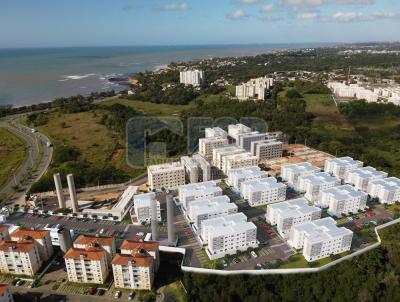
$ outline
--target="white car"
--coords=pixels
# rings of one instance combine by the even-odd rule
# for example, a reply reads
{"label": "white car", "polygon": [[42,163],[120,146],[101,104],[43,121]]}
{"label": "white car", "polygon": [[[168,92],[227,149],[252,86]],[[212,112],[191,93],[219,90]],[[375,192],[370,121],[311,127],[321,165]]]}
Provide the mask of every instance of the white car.
{"label": "white car", "polygon": [[115,299],[118,299],[121,295],[121,291],[117,291],[114,296]]}
{"label": "white car", "polygon": [[253,258],[257,258],[258,257],[256,253],[253,251],[250,253]]}

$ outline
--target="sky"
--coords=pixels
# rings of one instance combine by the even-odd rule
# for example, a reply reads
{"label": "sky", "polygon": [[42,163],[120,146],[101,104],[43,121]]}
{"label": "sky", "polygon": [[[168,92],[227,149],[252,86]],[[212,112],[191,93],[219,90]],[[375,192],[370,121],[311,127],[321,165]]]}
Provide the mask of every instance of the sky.
{"label": "sky", "polygon": [[86,46],[151,45],[233,44],[266,44],[283,43],[400,41],[400,0],[189,0],[185,1],[139,0],[0,0],[0,48]]}

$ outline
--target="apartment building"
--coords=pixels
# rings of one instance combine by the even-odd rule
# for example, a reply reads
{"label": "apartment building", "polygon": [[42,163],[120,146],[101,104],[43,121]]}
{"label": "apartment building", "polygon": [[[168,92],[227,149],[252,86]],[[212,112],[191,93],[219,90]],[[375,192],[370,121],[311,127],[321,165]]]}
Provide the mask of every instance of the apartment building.
{"label": "apartment building", "polygon": [[193,223],[195,230],[201,230],[202,224],[206,220],[219,217],[226,216],[237,213],[239,209],[235,203],[230,203],[229,196],[224,195],[205,200],[197,200],[192,202],[187,212],[188,219]]}
{"label": "apartment building", "polygon": [[337,216],[345,215],[353,213],[356,213],[360,210],[365,210],[367,203],[368,196],[365,192],[356,190],[355,188],[349,185],[344,185],[321,190],[318,200],[315,204],[320,207],[327,208],[330,215]]}
{"label": "apartment building", "polygon": [[195,183],[199,181],[200,173],[198,164],[192,157],[186,156],[182,156],[181,159],[181,164],[184,166],[185,170],[185,178],[186,182],[191,183]]}
{"label": "apartment building", "polygon": [[153,165],[148,167],[148,179],[150,190],[159,190],[163,188],[167,189],[171,188],[175,188],[179,186],[185,184],[185,169],[183,165],[179,162],[173,162],[169,163],[157,165]]}
{"label": "apartment building", "polygon": [[8,240],[0,241],[0,273],[5,274],[18,275],[33,276],[39,269],[43,261],[40,256],[37,244],[33,240],[13,241]]}
{"label": "apartment building", "polygon": [[251,142],[250,153],[255,156],[260,160],[267,160],[275,158],[279,158],[282,157],[283,151],[283,143],[274,139],[269,140],[255,141]]}
{"label": "apartment building", "polygon": [[73,247],[67,251],[67,252],[64,256],[67,271],[68,281],[76,283],[80,283],[103,284],[106,280],[109,273],[109,263],[107,259],[107,254],[103,249],[98,247],[76,248]]}
{"label": "apartment building", "polygon": [[221,170],[223,170],[223,162],[225,157],[242,153],[245,153],[245,150],[236,146],[226,146],[228,147],[217,148],[213,150],[213,155],[212,164],[216,167]]}
{"label": "apartment building", "polygon": [[345,177],[345,173],[363,167],[363,162],[354,159],[350,157],[346,156],[346,157],[335,158],[326,160],[325,162],[324,171],[333,175],[343,180]]}
{"label": "apartment building", "polygon": [[266,140],[274,140],[282,142],[283,144],[287,144],[288,142],[288,136],[284,133],[281,131],[276,131],[274,132],[267,132],[265,133],[266,137]]}
{"label": "apartment building", "polygon": [[320,191],[326,189],[341,185],[341,181],[340,179],[325,172],[319,172],[312,174],[299,176],[298,181],[300,191],[305,192],[305,196],[309,201],[313,203],[318,200]]}
{"label": "apartment building", "polygon": [[205,137],[207,138],[216,137],[223,138],[227,138],[228,134],[226,131],[219,127],[214,127],[212,128],[206,128],[205,131]]}
{"label": "apartment building", "polygon": [[154,265],[155,271],[157,271],[159,267],[160,263],[159,248],[159,243],[157,242],[146,241],[142,241],[124,240],[121,245],[120,250],[121,250],[121,254],[126,255],[131,255],[137,251],[144,250],[153,257],[154,261]]}
{"label": "apartment building", "polygon": [[200,70],[188,70],[184,71],[181,71],[180,74],[180,83],[182,84],[196,86],[200,86],[204,78],[204,72]]}
{"label": "apartment building", "polygon": [[[211,165],[204,157],[199,154],[194,154],[192,157],[195,162],[197,163],[198,167],[198,182],[203,182],[208,181],[213,179],[212,171],[211,169]],[[210,162],[212,159],[212,154],[211,152],[211,157]]]}
{"label": "apartment building", "polygon": [[211,161],[213,160],[213,153],[214,149],[220,148],[228,146],[228,140],[227,138],[219,137],[209,137],[207,138],[200,138],[199,141],[199,154],[205,158],[206,160]]}
{"label": "apartment building", "polygon": [[0,284],[0,302],[12,302],[14,301],[13,298],[11,291],[10,286],[9,284]]}
{"label": "apartment building", "polygon": [[229,215],[229,216],[214,218],[203,221],[202,230],[202,237],[208,244],[206,251],[208,257],[212,260],[217,259],[229,254],[231,255],[236,254],[237,250],[244,251],[250,248],[258,248],[258,242],[256,236],[257,228],[254,223],[240,220],[239,221],[228,218],[234,215]]}
{"label": "apartment building", "polygon": [[253,180],[249,180],[242,182],[240,190],[243,196],[249,203],[251,207],[257,206],[284,201],[286,198],[286,185],[282,183],[278,183],[276,178],[271,177]]}
{"label": "apartment building", "polygon": [[337,254],[339,254],[350,250],[353,236],[353,232],[344,227],[337,227],[335,220],[330,217],[303,223],[292,227],[289,235],[288,244],[297,249],[303,249],[303,255],[307,261],[311,262]]}
{"label": "apartment building", "polygon": [[239,124],[234,124],[228,125],[228,135],[236,142],[240,141],[239,140],[239,136],[246,133],[250,133],[251,132],[251,128],[243,124],[237,123]]}
{"label": "apartment building", "polygon": [[287,238],[292,227],[299,224],[310,221],[316,220],[321,218],[322,210],[315,206],[310,206],[307,201],[307,200],[303,198],[299,198],[269,205],[267,206],[266,219],[271,225],[277,225],[278,232],[282,237]]}
{"label": "apartment building", "polygon": [[307,162],[302,162],[304,163],[290,164],[286,164],[282,165],[281,172],[281,176],[283,180],[287,181],[288,185],[296,190],[299,190],[299,177],[313,174],[317,173],[321,171],[320,169]]}
{"label": "apartment building", "polygon": [[274,82],[273,78],[261,77],[260,78],[250,79],[248,82],[240,84],[241,85],[236,86],[236,97],[240,100],[246,100],[253,99],[264,100],[266,96],[267,91],[273,86],[273,82]]}
{"label": "apartment building", "polygon": [[107,260],[108,264],[110,264],[116,253],[116,248],[115,241],[114,237],[95,235],[80,235],[75,241],[73,244],[73,247],[79,249],[84,249],[92,247],[97,248],[104,250],[107,256]]}
{"label": "apartment building", "polygon": [[382,171],[378,171],[374,168],[369,166],[367,167],[361,168],[350,171],[345,172],[345,183],[350,184],[352,184],[356,189],[361,190],[365,192],[367,191],[369,183],[370,182],[374,180],[386,178],[388,175],[388,173]]}
{"label": "apartment building", "polygon": [[240,190],[241,186],[241,185],[244,181],[261,179],[263,178],[267,178],[268,174],[264,171],[263,171],[257,166],[251,166],[253,167],[249,167],[237,169],[230,169],[227,174],[228,178],[227,180],[228,184],[238,190]]}
{"label": "apartment building", "polygon": [[134,209],[137,220],[140,223],[148,223],[151,221],[152,215],[151,216],[152,210],[151,212],[152,203],[154,202],[156,203],[157,211],[157,221],[161,221],[162,220],[161,215],[161,208],[160,203],[156,198],[156,194],[153,192],[148,192],[150,193],[146,193],[135,195],[134,200]]}
{"label": "apartment building", "polygon": [[265,140],[265,133],[261,133],[257,131],[255,131],[251,132],[245,133],[238,135],[238,140],[236,143],[239,147],[249,152],[251,151],[251,146],[253,142],[256,142]]}
{"label": "apartment building", "polygon": [[257,166],[258,162],[258,158],[257,157],[252,155],[248,152],[247,152],[236,154],[225,156],[222,159],[222,170],[226,176],[228,172],[232,169],[237,169],[249,167],[253,166]]}
{"label": "apartment building", "polygon": [[39,252],[40,257],[43,262],[47,261],[53,254],[54,252],[50,235],[50,232],[46,230],[35,230],[19,228],[13,232],[10,236],[12,241],[33,240],[36,245]]}
{"label": "apartment building", "polygon": [[190,203],[196,200],[204,199],[208,199],[222,195],[222,188],[218,187],[216,181],[207,181],[209,182],[204,182],[193,184],[183,185],[178,188],[178,195],[179,201],[182,205],[184,211],[187,210]]}
{"label": "apartment building", "polygon": [[400,201],[400,179],[393,177],[388,178],[380,179],[370,181],[368,185],[367,191],[371,196],[379,199],[380,203],[387,204],[393,204]]}

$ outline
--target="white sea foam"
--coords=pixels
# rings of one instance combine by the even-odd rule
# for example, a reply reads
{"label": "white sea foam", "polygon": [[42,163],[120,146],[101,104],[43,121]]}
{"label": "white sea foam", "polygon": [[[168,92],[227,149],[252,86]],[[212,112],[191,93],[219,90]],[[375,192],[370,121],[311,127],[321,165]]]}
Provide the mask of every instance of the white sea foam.
{"label": "white sea foam", "polygon": [[80,80],[90,77],[97,75],[95,74],[86,74],[84,75],[72,75],[64,76],[64,81],[69,80]]}

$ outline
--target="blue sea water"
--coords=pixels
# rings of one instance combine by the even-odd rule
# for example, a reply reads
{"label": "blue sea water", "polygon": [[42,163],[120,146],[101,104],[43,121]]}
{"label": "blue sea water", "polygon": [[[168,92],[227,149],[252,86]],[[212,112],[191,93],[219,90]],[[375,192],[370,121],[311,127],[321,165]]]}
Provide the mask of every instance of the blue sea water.
{"label": "blue sea water", "polygon": [[296,48],[326,46],[327,45],[298,44],[266,45],[182,46],[156,46],[142,47],[138,46],[126,47],[82,47],[60,48],[12,49],[0,49],[0,105],[8,104],[18,106],[50,101],[58,97],[64,97],[79,94],[88,94],[93,91],[101,91],[121,88],[107,81],[109,77],[128,74],[148,70],[152,70],[173,61],[177,62],[215,57],[253,55],[264,53],[274,50],[288,48]]}

